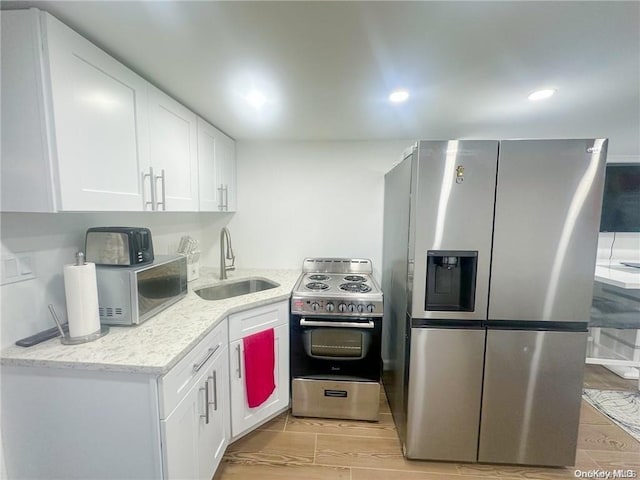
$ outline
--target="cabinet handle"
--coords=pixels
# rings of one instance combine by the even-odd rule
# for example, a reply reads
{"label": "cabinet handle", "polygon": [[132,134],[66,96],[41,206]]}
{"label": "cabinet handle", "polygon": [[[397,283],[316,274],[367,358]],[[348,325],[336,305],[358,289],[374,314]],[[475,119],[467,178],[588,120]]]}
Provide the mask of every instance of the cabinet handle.
{"label": "cabinet handle", "polygon": [[224,189],[225,195],[225,203],[224,207],[225,211],[228,211],[228,185],[225,185]]}
{"label": "cabinet handle", "polygon": [[209,404],[213,404],[214,408],[214,411],[217,411],[217,372],[218,371],[214,370],[213,375],[208,377],[213,383],[213,392],[214,400]]}
{"label": "cabinet handle", "polygon": [[224,207],[223,195],[224,190],[224,186],[221,184],[219,188],[218,186],[219,198],[219,202],[218,207],[219,211],[223,211]]}
{"label": "cabinet handle", "polygon": [[242,374],[241,371],[242,367],[241,362],[241,350],[240,345],[237,345],[236,347],[237,351],[238,365],[238,371],[237,369],[238,374],[238,378],[242,378]]}
{"label": "cabinet handle", "polygon": [[157,185],[157,180],[160,179],[162,188],[162,201],[156,201],[156,208],[158,211],[161,204],[162,206],[162,210],[166,212],[166,180],[165,171],[163,168],[161,171],[161,175],[154,177],[154,190]]}
{"label": "cabinet handle", "polygon": [[[155,189],[153,183],[153,168],[149,166],[149,173],[142,172],[142,190],[144,206],[145,210],[147,209],[147,206],[151,206],[151,211],[155,210]],[[148,176],[149,180],[150,201],[146,201],[145,188],[145,180]]]}
{"label": "cabinet handle", "polygon": [[197,373],[203,366],[213,355],[216,351],[220,348],[221,344],[219,344],[214,348],[209,348],[207,353],[203,359],[199,362],[193,365],[193,369],[194,373]]}
{"label": "cabinet handle", "polygon": [[201,413],[200,417],[204,417],[205,419],[205,424],[209,424],[209,394],[208,381],[205,381],[205,384],[204,388],[199,388],[200,391],[204,390],[205,392],[205,413],[203,416]]}

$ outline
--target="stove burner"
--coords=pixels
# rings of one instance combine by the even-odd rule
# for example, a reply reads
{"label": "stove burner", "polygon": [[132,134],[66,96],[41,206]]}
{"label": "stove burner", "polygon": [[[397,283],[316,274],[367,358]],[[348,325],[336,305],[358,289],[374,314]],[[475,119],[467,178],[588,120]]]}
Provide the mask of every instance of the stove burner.
{"label": "stove burner", "polygon": [[346,283],[339,285],[340,289],[348,292],[355,293],[366,293],[371,291],[371,287],[363,283],[355,282],[350,283]]}
{"label": "stove burner", "polygon": [[358,282],[362,283],[367,281],[365,277],[358,275],[348,275],[344,277],[344,281],[345,280],[349,282]]}
{"label": "stove burner", "polygon": [[311,280],[318,281],[320,282],[329,280],[330,278],[328,275],[316,274],[312,275],[311,274],[308,278]]}
{"label": "stove burner", "polygon": [[311,282],[305,285],[307,289],[319,291],[320,290],[325,290],[329,288],[330,287],[326,284],[321,282]]}

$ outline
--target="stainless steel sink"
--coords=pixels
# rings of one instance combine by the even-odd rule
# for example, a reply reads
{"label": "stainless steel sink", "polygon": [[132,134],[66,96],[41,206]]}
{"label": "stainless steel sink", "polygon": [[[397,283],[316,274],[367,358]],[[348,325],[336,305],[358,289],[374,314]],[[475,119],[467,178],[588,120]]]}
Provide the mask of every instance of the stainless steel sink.
{"label": "stainless steel sink", "polygon": [[245,279],[223,283],[216,285],[195,290],[195,293],[205,300],[220,300],[247,294],[254,293],[278,287],[279,284],[270,280],[262,278],[247,278]]}

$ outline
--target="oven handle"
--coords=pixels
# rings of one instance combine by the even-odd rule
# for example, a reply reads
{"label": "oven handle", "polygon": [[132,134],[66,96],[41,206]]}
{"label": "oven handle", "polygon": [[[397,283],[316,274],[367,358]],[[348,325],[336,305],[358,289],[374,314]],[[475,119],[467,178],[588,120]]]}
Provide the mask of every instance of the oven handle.
{"label": "oven handle", "polygon": [[300,318],[300,326],[319,327],[332,327],[355,328],[373,329],[375,328],[373,320],[366,323],[354,322],[345,322],[323,321],[307,320],[304,318]]}

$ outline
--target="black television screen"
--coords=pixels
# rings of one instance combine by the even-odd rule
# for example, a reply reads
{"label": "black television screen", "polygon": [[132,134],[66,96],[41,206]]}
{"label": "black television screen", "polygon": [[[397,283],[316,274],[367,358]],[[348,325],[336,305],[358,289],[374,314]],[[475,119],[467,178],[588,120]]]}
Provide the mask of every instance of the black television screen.
{"label": "black television screen", "polygon": [[607,164],[606,171],[600,229],[601,232],[640,232],[640,163],[619,163],[617,164]]}

